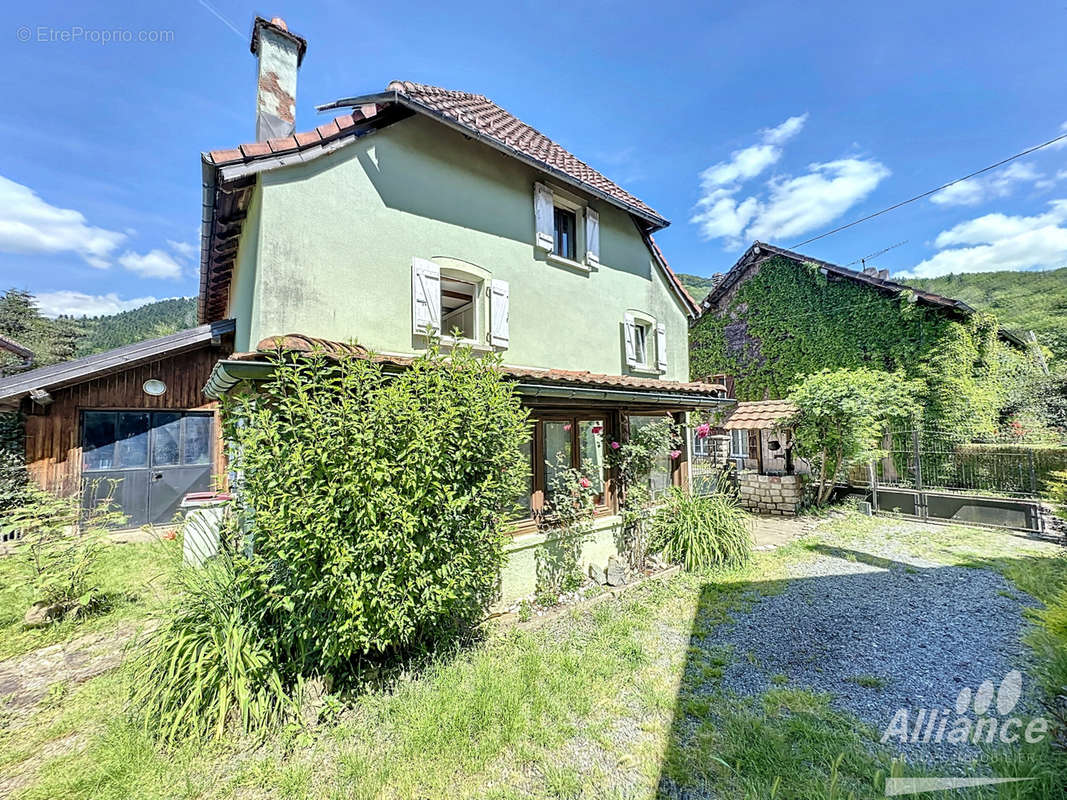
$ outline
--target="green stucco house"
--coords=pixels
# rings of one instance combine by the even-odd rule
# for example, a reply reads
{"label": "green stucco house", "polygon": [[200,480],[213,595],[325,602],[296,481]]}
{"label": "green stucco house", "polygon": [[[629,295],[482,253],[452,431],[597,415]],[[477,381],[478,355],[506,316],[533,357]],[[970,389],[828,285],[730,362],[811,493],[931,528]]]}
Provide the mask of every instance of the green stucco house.
{"label": "green stucco house", "polygon": [[[516,525],[509,571],[504,577],[504,600],[531,592],[535,579],[535,549],[551,543],[553,534],[537,525],[548,472],[560,453],[577,465],[589,459],[600,466],[599,530],[583,557],[591,563],[603,562],[613,553],[619,519],[609,471],[603,468],[605,443],[646,419],[722,404],[726,393],[721,385],[689,382],[688,326],[699,310],[667,264],[651,236],[668,224],[655,210],[484,96],[397,80],[381,91],[343,99],[320,107],[345,113],[312,131],[294,132],[296,76],[307,45],[279,20],[256,19],[251,49],[259,60],[257,142],[202,154],[204,194],[199,321],[235,320],[235,357],[219,361],[207,389],[215,397],[252,375],[256,353],[281,337],[291,347],[356,341],[373,352],[402,361],[426,348],[428,327],[440,333],[445,346],[461,341],[485,352],[499,352],[535,422],[528,448],[532,478],[526,503],[530,517]],[[686,460],[666,458],[654,482],[686,481]]]}

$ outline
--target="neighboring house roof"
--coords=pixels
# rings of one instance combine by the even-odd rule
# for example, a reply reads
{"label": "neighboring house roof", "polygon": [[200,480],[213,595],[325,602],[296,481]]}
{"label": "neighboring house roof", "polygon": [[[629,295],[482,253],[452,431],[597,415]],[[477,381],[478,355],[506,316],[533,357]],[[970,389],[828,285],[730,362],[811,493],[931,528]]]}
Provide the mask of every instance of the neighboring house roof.
{"label": "neighboring house roof", "polygon": [[17,374],[0,380],[0,405],[15,406],[25,397],[36,391],[44,392],[69,386],[199,347],[235,329],[234,320],[224,320],[177,332],[170,335],[125,346],[108,351]]}
{"label": "neighboring house roof", "polygon": [[[670,224],[656,211],[556,143],[483,96],[405,81],[392,81],[385,92],[341,99],[318,109],[351,108],[351,112],[307,132],[202,154],[204,196],[202,220],[200,300],[199,315],[202,322],[225,314],[226,298],[241,229],[257,173],[308,161],[348,145],[361,136],[417,113],[438,121],[630,213],[643,222],[645,236]],[[692,301],[659,253],[659,261],[685,304]],[[691,315],[698,309],[693,301]]]}
{"label": "neighboring house roof", "polygon": [[[526,382],[563,388],[612,390],[670,394],[733,402],[725,398],[726,389],[725,385],[699,382],[678,382],[631,376],[610,375],[580,371],[533,368],[503,365],[502,370],[506,377],[522,383]],[[268,354],[281,350],[300,353],[322,352],[331,357],[346,355],[367,359],[390,366],[406,368],[414,361],[414,357],[388,354],[376,354],[359,345],[332,341],[300,334],[289,334],[284,336],[270,337],[259,342],[256,352],[232,355],[230,361],[263,362]],[[230,388],[212,377],[215,385],[209,384],[208,395],[213,396],[224,393]]]}
{"label": "neighboring house roof", "polygon": [[[759,262],[778,256],[800,263],[810,263],[816,265],[824,273],[865,285],[889,294],[911,293],[915,296],[916,302],[948,310],[966,316],[976,313],[976,309],[962,301],[912,287],[883,277],[885,273],[856,271],[809,256],[762,242],[756,241],[711,290],[700,304],[701,315],[711,308],[739,282],[750,267]],[[1027,347],[1023,339],[1006,329],[999,329],[1001,337],[1020,347]]]}
{"label": "neighboring house roof", "polygon": [[725,430],[749,430],[772,429],[776,428],[780,420],[794,415],[798,410],[793,404],[786,400],[740,401],[722,424]]}
{"label": "neighboring house roof", "polygon": [[33,351],[14,340],[4,336],[0,335],[0,348],[20,357],[28,363],[32,359],[34,355]]}

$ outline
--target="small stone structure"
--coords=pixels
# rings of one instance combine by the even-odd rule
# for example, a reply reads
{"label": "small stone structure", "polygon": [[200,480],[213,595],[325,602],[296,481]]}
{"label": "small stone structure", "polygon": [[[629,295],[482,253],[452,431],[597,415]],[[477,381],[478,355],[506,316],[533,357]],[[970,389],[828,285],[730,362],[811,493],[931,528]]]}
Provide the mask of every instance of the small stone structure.
{"label": "small stone structure", "polygon": [[803,499],[802,475],[767,475],[754,472],[741,472],[738,477],[741,502],[745,508],[756,513],[789,516],[797,514]]}

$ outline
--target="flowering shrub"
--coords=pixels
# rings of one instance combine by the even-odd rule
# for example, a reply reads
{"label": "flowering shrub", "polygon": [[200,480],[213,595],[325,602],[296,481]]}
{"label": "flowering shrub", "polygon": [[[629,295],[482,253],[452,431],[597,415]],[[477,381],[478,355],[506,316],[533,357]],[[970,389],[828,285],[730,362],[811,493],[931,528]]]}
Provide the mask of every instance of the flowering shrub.
{"label": "flowering shrub", "polygon": [[585,462],[580,470],[570,466],[568,457],[560,454],[548,486],[544,523],[558,533],[535,552],[538,596],[550,598],[577,587],[581,583],[580,562],[582,550],[590,535],[597,491],[588,475],[593,473],[594,466]]}

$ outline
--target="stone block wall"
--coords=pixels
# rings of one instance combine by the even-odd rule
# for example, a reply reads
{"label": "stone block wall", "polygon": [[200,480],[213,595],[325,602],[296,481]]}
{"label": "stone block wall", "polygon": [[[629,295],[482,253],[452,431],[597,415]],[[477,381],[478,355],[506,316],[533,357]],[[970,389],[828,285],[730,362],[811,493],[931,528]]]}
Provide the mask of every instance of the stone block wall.
{"label": "stone block wall", "polygon": [[763,475],[752,472],[743,472],[738,476],[739,490],[742,505],[754,513],[778,515],[795,515],[799,511],[803,498],[802,475],[785,475],[781,476]]}

